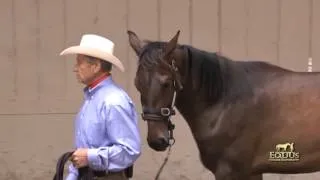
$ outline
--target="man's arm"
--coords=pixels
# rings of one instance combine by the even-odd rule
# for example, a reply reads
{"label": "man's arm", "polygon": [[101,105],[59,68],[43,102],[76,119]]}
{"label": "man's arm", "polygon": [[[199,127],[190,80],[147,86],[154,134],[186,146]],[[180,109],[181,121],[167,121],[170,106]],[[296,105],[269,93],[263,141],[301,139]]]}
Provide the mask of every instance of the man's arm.
{"label": "man's arm", "polygon": [[89,166],[97,170],[119,171],[124,169],[133,164],[140,155],[141,151],[140,136],[138,127],[136,114],[131,114],[132,110],[130,109],[126,109],[121,105],[108,105],[104,106],[102,118],[106,119],[106,126],[109,140],[112,141],[113,145],[106,147],[102,147],[95,149],[88,149],[88,160]]}
{"label": "man's arm", "polygon": [[78,170],[72,165],[74,164],[70,164],[68,167],[69,171],[69,173],[66,179],[67,180],[77,180],[78,174]]}

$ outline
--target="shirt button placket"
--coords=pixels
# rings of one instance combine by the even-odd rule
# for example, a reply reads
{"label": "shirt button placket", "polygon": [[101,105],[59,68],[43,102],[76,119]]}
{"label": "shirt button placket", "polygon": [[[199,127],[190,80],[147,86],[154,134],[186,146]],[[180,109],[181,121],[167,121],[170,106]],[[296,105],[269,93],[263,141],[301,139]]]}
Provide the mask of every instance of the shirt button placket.
{"label": "shirt button placket", "polygon": [[[85,116],[85,112],[87,108],[88,100],[86,100],[84,106],[83,111],[81,113],[80,117],[81,121],[81,125],[83,126]],[[80,127],[78,133],[79,136],[81,136],[82,132],[81,134],[81,130],[83,127]]]}

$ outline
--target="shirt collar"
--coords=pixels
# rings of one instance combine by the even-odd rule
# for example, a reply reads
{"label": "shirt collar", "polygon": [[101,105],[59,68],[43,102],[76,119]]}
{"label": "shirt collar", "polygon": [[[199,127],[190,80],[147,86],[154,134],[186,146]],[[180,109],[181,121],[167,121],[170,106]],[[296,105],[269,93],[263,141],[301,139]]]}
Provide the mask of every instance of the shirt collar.
{"label": "shirt collar", "polygon": [[106,86],[112,83],[112,78],[111,74],[107,75],[101,77],[96,80],[90,85],[85,87],[83,90],[86,95],[91,95],[95,93],[99,88],[100,90],[100,87],[105,86]]}
{"label": "shirt collar", "polygon": [[102,75],[96,79],[89,85],[88,84],[89,89],[94,89],[98,84],[109,76],[109,73],[107,73]]}

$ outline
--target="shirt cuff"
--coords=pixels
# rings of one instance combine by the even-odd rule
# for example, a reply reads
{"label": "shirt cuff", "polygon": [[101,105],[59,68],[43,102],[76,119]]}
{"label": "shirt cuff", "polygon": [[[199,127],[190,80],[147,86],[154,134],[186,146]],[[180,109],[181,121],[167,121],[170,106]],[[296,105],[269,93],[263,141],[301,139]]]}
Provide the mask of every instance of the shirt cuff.
{"label": "shirt cuff", "polygon": [[66,180],[77,180],[78,178],[78,169],[73,166],[73,164],[70,164],[68,167],[69,172],[67,177]]}
{"label": "shirt cuff", "polygon": [[96,149],[88,149],[87,155],[88,157],[88,161],[89,167],[94,168],[92,169],[98,170],[102,168],[100,164],[101,162],[99,161],[101,161],[100,157],[98,153],[99,149],[98,148]]}

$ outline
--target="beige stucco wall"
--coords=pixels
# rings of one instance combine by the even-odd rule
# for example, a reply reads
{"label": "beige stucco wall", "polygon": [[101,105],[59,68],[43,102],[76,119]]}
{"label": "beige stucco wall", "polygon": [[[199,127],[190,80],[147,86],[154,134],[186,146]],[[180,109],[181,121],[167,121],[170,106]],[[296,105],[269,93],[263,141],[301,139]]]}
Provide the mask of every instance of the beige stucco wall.
{"label": "beige stucco wall", "polygon": [[[1,84],[0,95],[0,179],[26,180],[35,179],[51,179],[57,158],[61,153],[69,150],[72,146],[73,117],[80,104],[82,96],[81,85],[77,84],[72,71],[73,61],[72,57],[63,58],[57,55],[64,47],[78,43],[82,33],[97,33],[108,37],[116,43],[115,54],[124,62],[127,72],[121,73],[115,70],[114,77],[129,93],[137,105],[140,113],[140,104],[137,92],[133,85],[137,58],[129,47],[126,29],[134,30],[140,37],[155,40],[169,40],[179,28],[181,32],[180,43],[186,43],[202,49],[221,52],[233,58],[250,60],[257,59],[271,62],[293,70],[306,71],[308,56],[313,57],[313,70],[320,70],[320,13],[315,10],[320,8],[320,1],[312,0],[187,0],[66,0],[0,0],[0,22],[1,26],[0,41],[0,80]],[[169,161],[163,172],[162,179],[210,179],[211,175],[200,163],[197,150],[189,129],[179,114],[174,120],[176,124],[175,136],[177,140]],[[157,153],[148,148],[146,141],[146,125],[142,120],[140,124],[143,143],[143,154],[136,164],[133,179],[153,179],[166,153]],[[317,173],[305,175],[264,175],[269,179],[318,179]],[[188,137],[188,141],[182,139]]]}

